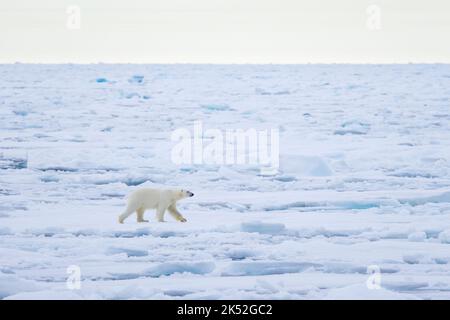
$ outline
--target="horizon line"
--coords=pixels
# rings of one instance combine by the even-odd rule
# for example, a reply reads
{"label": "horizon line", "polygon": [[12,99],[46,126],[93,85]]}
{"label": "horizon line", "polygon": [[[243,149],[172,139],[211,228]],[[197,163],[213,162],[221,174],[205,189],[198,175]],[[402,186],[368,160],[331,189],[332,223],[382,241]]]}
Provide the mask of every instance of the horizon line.
{"label": "horizon line", "polygon": [[21,65],[19,64],[28,65],[450,65],[450,62],[23,62],[19,61],[13,62],[4,62],[0,61],[0,65]]}

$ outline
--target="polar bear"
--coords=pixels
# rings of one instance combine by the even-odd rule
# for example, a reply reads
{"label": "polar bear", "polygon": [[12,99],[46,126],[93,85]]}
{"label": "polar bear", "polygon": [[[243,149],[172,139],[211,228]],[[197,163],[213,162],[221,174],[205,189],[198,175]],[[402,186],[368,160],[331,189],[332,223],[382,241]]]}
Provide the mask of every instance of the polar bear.
{"label": "polar bear", "polygon": [[185,222],[187,221],[178,211],[176,207],[176,202],[180,200],[194,195],[192,192],[181,189],[170,189],[166,190],[147,188],[143,188],[132,192],[128,200],[128,204],[126,209],[119,217],[118,221],[121,223],[136,210],[137,216],[137,222],[149,222],[143,219],[144,213],[146,209],[157,209],[156,217],[158,222],[164,222],[164,214],[167,209],[172,216],[177,220],[181,222]]}

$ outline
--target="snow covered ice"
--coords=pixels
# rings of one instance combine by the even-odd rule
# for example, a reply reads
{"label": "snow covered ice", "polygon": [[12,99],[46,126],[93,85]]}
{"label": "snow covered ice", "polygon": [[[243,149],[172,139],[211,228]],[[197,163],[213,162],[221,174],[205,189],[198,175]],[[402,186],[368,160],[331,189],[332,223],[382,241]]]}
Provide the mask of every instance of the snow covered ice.
{"label": "snow covered ice", "polygon": [[[432,299],[450,299],[450,65],[35,65],[0,65],[0,298],[11,299]],[[277,175],[261,175],[257,167],[243,165],[174,165],[170,158],[172,131],[182,127],[189,127],[199,119],[209,128],[278,128],[280,133],[280,169]],[[195,193],[195,197],[181,201],[178,207],[189,222],[180,224],[168,216],[165,223],[155,223],[154,212],[145,212],[150,223],[138,223],[131,217],[121,226],[116,218],[125,208],[125,195],[142,186],[187,188]],[[67,286],[68,266],[80,267],[81,287],[73,290]],[[368,285],[370,265],[379,267],[380,284],[376,289]]]}

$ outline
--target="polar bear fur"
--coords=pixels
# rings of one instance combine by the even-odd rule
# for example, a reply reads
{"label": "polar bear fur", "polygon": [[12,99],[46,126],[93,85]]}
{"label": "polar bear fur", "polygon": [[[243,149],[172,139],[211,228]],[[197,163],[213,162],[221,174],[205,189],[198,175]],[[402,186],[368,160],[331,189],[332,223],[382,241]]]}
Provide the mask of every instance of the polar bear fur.
{"label": "polar bear fur", "polygon": [[171,189],[165,190],[161,189],[143,188],[144,189],[139,189],[131,193],[128,199],[128,204],[126,209],[119,217],[119,223],[121,223],[134,212],[136,211],[137,215],[137,222],[148,222],[148,220],[144,220],[143,218],[145,210],[150,209],[156,209],[156,217],[158,222],[164,222],[164,214],[166,210],[178,221],[183,222],[187,221],[178,211],[176,207],[176,202],[180,200],[194,195],[192,192],[181,189]]}

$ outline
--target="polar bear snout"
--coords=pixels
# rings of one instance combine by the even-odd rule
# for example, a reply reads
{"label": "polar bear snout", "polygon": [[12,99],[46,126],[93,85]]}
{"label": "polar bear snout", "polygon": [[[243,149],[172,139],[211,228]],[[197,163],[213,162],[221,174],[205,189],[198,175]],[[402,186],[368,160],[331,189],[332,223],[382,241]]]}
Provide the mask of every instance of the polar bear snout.
{"label": "polar bear snout", "polygon": [[190,191],[183,189],[181,189],[179,195],[180,199],[191,197],[195,196],[194,195],[194,193]]}

